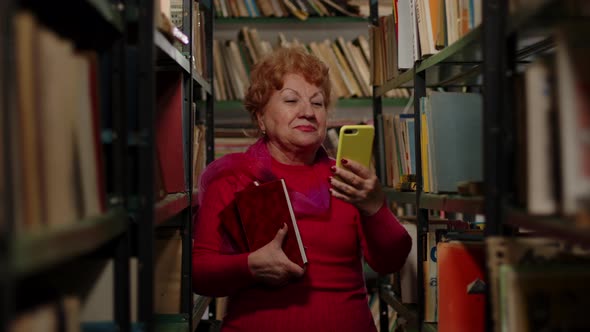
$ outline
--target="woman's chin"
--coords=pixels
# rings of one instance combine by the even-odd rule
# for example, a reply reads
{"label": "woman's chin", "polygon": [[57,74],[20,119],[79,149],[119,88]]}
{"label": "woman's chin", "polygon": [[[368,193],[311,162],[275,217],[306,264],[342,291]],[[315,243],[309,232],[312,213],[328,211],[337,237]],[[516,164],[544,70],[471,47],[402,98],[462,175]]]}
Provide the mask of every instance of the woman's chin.
{"label": "woman's chin", "polygon": [[322,142],[316,139],[314,140],[302,140],[295,142],[295,144],[299,149],[312,151],[316,150],[321,146]]}

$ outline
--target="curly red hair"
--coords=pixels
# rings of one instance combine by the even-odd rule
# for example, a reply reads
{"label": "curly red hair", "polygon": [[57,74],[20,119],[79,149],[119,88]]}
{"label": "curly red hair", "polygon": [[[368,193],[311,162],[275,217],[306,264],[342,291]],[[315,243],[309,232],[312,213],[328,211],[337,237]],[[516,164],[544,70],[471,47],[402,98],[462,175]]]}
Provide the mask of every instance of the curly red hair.
{"label": "curly red hair", "polygon": [[244,106],[251,116],[254,123],[257,123],[256,118],[257,114],[262,111],[269,100],[273,92],[282,88],[284,83],[284,76],[287,74],[298,74],[304,77],[306,81],[321,88],[324,95],[326,109],[329,109],[331,102],[331,85],[329,77],[329,70],[328,66],[315,56],[306,52],[305,50],[299,47],[291,48],[280,48],[262,59],[255,65],[250,74],[250,85],[246,94],[244,102]]}

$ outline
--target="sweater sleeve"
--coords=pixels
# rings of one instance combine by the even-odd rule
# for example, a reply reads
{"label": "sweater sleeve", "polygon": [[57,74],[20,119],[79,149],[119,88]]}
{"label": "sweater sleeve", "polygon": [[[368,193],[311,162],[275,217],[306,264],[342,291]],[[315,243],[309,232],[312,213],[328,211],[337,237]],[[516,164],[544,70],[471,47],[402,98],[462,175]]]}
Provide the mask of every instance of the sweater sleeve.
{"label": "sweater sleeve", "polygon": [[387,206],[387,204],[383,204],[379,211],[371,216],[361,216],[361,240],[363,248],[363,253],[366,261],[372,269],[379,273],[383,274],[392,273],[400,270],[406,260],[412,245],[412,239],[404,227],[399,222]]}
{"label": "sweater sleeve", "polygon": [[218,297],[231,295],[238,290],[250,285],[255,282],[248,266],[248,253],[232,253],[228,240],[221,225],[220,213],[233,201],[233,187],[227,180],[221,179],[212,183],[207,189],[207,194],[202,200],[195,220],[192,265],[193,288],[196,293],[207,296],[214,296]]}

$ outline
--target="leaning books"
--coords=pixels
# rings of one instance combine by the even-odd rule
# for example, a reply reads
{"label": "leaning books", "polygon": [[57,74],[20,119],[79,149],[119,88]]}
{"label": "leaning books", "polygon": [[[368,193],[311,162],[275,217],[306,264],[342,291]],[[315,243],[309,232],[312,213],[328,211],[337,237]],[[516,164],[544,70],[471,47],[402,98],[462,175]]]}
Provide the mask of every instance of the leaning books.
{"label": "leaning books", "polygon": [[241,191],[235,194],[235,208],[239,217],[237,221],[233,218],[222,216],[223,226],[239,248],[252,252],[266,245],[273,240],[280,228],[287,223],[288,229],[282,248],[288,258],[295,263],[302,267],[308,262],[285,182],[282,178],[261,184],[254,183]]}

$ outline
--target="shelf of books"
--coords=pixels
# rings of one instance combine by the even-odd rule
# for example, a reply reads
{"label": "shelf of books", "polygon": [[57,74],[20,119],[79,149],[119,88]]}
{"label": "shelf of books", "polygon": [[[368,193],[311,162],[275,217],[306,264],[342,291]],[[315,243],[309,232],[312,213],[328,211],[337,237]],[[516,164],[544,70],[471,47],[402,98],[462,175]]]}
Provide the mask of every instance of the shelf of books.
{"label": "shelf of books", "polygon": [[14,274],[21,278],[44,270],[93,251],[117,237],[127,230],[128,224],[125,210],[112,210],[102,215],[87,218],[70,224],[52,227],[48,229],[40,229],[17,236],[13,243],[13,254]]}
{"label": "shelf of books", "polygon": [[[244,26],[236,28],[237,39],[215,39],[214,45],[215,97],[215,101],[243,100],[248,83],[248,74],[253,65],[262,57],[276,47],[303,46],[328,64],[335,94],[339,99],[356,98],[370,98],[372,94],[370,83],[370,62],[371,54],[365,32],[359,34],[355,37],[347,39],[341,36],[320,40],[304,42],[297,38],[289,38],[286,33],[276,32],[274,37],[278,42],[271,41],[269,36],[263,39],[261,29]],[[394,89],[386,93],[386,97],[403,99],[410,97],[407,89]]]}
{"label": "shelf of books", "polygon": [[[196,187],[200,174],[206,163],[207,144],[214,144],[206,139],[207,130],[201,119],[212,116],[213,87],[210,78],[213,73],[211,66],[213,1],[177,1],[156,1],[154,20],[141,21],[146,29],[154,29],[156,67],[144,66],[153,76],[153,86],[144,85],[146,90],[138,91],[139,95],[154,92],[150,101],[154,119],[141,109],[140,116],[145,116],[146,130],[151,131],[153,152],[144,154],[144,162],[152,162],[154,166],[153,173],[144,175],[143,181],[151,185],[145,186],[140,195],[154,195],[153,217],[145,213],[145,223],[151,223],[149,229],[142,230],[140,241],[147,242],[139,248],[139,258],[153,274],[140,275],[140,299],[147,301],[140,304],[139,314],[143,320],[155,317],[152,328],[156,331],[193,331],[201,319],[195,319],[195,305],[200,305],[199,310],[207,306],[200,297],[193,297],[191,282],[192,244],[192,233],[193,207],[198,203]],[[199,99],[205,100],[197,105]],[[148,187],[153,192],[146,192]]]}
{"label": "shelf of books", "polygon": [[[426,72],[426,87],[454,86],[481,86],[482,59],[482,28],[479,24],[481,17],[473,17],[467,26],[457,27],[449,26],[446,37],[442,37],[436,28],[432,28],[434,35],[414,37],[414,33],[404,28],[402,16],[398,25],[402,27],[397,42],[398,56],[403,58],[398,61],[398,67],[394,68],[390,78],[378,84],[376,95],[381,95],[394,88],[411,86],[415,73]],[[550,48],[552,44],[548,43],[545,23],[550,24],[555,24],[559,17],[576,17],[579,13],[573,14],[568,8],[568,4],[561,6],[558,1],[550,0],[540,0],[530,2],[523,8],[513,11],[508,19],[507,33],[520,29],[531,30],[519,38],[516,53],[517,60],[524,61],[529,54],[536,54]],[[411,38],[419,38],[413,42],[420,44],[421,57],[416,50]],[[399,15],[410,9],[400,4]],[[390,45],[382,45],[377,49],[385,52]],[[413,60],[419,60],[417,68],[413,68]],[[432,40],[435,37],[440,39]]]}

